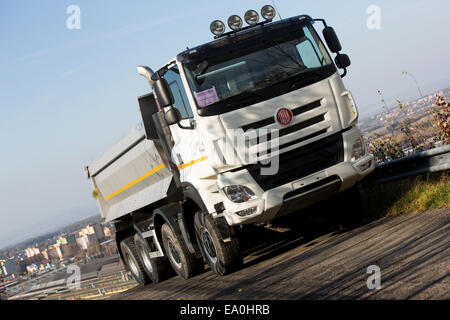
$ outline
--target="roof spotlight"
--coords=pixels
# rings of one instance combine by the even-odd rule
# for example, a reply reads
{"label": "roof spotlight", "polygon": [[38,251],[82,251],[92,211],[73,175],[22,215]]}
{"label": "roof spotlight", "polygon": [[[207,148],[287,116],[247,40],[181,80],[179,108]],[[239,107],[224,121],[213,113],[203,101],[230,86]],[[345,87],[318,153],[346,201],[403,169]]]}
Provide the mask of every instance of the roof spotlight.
{"label": "roof spotlight", "polygon": [[237,15],[232,15],[228,20],[228,26],[234,31],[238,31],[243,25],[243,23],[242,18]]}
{"label": "roof spotlight", "polygon": [[222,21],[218,20],[216,20],[211,23],[210,28],[211,32],[216,36],[221,36],[225,31],[225,25]]}
{"label": "roof spotlight", "polygon": [[248,25],[249,24],[251,26],[258,24],[259,20],[259,14],[254,10],[248,10],[245,14],[244,18]]}
{"label": "roof spotlight", "polygon": [[273,6],[267,5],[263,7],[261,11],[261,14],[264,19],[268,21],[272,21],[275,17],[276,15],[276,11]]}

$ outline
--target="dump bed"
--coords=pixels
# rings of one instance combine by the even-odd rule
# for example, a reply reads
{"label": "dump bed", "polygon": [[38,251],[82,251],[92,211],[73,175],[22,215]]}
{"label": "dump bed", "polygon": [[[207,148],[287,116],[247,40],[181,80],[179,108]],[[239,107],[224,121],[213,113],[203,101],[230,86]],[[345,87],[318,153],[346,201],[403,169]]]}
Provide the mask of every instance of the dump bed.
{"label": "dump bed", "polygon": [[88,174],[98,195],[97,199],[102,216],[107,221],[111,221],[166,198],[172,178],[172,174],[167,167],[163,164],[162,153],[153,140],[146,139],[145,131],[142,125],[138,125],[118,142],[110,148],[97,160],[87,167]]}

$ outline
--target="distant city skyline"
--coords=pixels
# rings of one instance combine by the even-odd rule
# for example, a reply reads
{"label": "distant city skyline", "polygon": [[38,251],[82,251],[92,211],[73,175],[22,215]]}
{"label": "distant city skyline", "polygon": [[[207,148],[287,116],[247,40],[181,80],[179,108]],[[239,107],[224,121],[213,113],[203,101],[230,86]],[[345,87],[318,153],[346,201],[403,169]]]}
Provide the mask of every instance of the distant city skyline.
{"label": "distant city skyline", "polygon": [[[188,2],[179,0],[170,2],[170,11],[166,3],[138,0],[126,3],[118,0],[104,1],[56,1],[46,0],[35,2],[4,0],[0,5],[0,34],[5,44],[0,53],[0,139],[3,147],[0,170],[0,199],[2,206],[0,213],[0,248],[16,243],[62,225],[98,213],[90,182],[85,177],[82,168],[96,158],[141,120],[135,98],[150,91],[148,85],[136,72],[136,65],[145,64],[157,69],[184,49],[213,40],[209,30],[209,23],[216,19],[226,20],[231,14],[241,14],[252,8],[257,10],[272,1],[240,1],[214,2],[203,0]],[[448,87],[450,82],[447,54],[450,48],[448,39],[450,2],[446,0],[414,0],[380,1],[351,0],[338,4],[332,0],[310,1],[276,0],[276,4],[283,18],[299,14],[308,14],[315,18],[325,18],[336,30],[341,40],[344,52],[350,56],[352,63],[344,83],[353,94],[363,117],[378,110],[382,106],[376,90],[381,90],[390,105],[397,100],[410,101],[418,98],[417,88],[412,79],[402,74],[402,69],[414,74],[424,94]],[[67,29],[67,8],[74,3],[81,9],[81,30]],[[373,3],[381,9],[381,29],[372,30],[367,29],[368,9]],[[323,26],[316,24],[319,33]]]}

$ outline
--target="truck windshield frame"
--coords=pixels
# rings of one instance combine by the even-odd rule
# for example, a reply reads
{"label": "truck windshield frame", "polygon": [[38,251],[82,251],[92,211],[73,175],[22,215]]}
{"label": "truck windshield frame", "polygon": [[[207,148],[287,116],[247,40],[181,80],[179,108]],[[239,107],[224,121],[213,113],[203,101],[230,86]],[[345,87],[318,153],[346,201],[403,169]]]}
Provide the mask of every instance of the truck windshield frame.
{"label": "truck windshield frame", "polygon": [[304,87],[325,79],[334,74],[337,70],[326,48],[312,25],[314,21],[296,18],[259,28],[197,48],[183,55],[181,61],[200,116],[209,116],[222,114],[270,99]]}

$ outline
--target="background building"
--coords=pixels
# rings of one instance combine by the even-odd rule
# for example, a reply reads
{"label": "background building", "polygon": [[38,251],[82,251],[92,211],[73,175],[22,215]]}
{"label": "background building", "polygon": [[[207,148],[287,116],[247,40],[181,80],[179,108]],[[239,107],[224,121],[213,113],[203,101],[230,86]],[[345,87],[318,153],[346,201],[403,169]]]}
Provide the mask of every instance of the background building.
{"label": "background building", "polygon": [[105,237],[110,238],[112,234],[111,235],[111,231],[108,227],[104,227],[104,231]]}
{"label": "background building", "polygon": [[8,276],[8,275],[12,275],[16,276],[17,274],[17,270],[15,262],[13,259],[11,259],[5,261],[2,267],[6,271],[5,275]]}
{"label": "background building", "polygon": [[28,258],[30,258],[34,256],[39,254],[40,252],[40,250],[38,248],[33,247],[25,249],[25,253]]}
{"label": "background building", "polygon": [[48,254],[48,250],[47,249],[43,251],[41,251],[41,253],[43,257],[43,258],[48,260],[49,258]]}
{"label": "background building", "polygon": [[18,273],[15,262],[13,259],[9,259],[5,260],[1,260],[0,263],[0,275],[4,277],[11,276],[16,277]]}
{"label": "background building", "polygon": [[77,255],[77,254],[79,251],[79,249],[76,243],[70,243],[65,244],[60,247],[63,257],[63,259],[67,259],[72,258]]}
{"label": "background building", "polygon": [[106,239],[103,227],[101,223],[99,223],[93,226],[94,229],[96,237],[99,242],[102,242]]}
{"label": "background building", "polygon": [[58,245],[63,245],[67,244],[67,239],[64,237],[59,237],[56,242]]}
{"label": "background building", "polygon": [[28,273],[30,274],[34,274],[38,271],[38,267],[37,265],[33,263],[33,264],[30,265],[26,267]]}
{"label": "background building", "polygon": [[48,255],[50,260],[54,261],[58,261],[62,260],[63,256],[60,248],[59,245],[56,244],[51,246],[48,249]]}
{"label": "background building", "polygon": [[88,226],[84,228],[79,232],[79,237],[82,237],[86,235],[90,235],[95,234],[95,231],[93,227],[92,226]]}
{"label": "background building", "polygon": [[88,237],[89,236],[85,235],[81,237],[77,238],[76,241],[77,244],[81,250],[87,250],[89,245],[89,242]]}
{"label": "background building", "polygon": [[100,243],[99,242],[95,234],[92,234],[88,236],[89,243],[88,246],[88,250],[87,252],[90,257],[95,257],[101,255]]}

